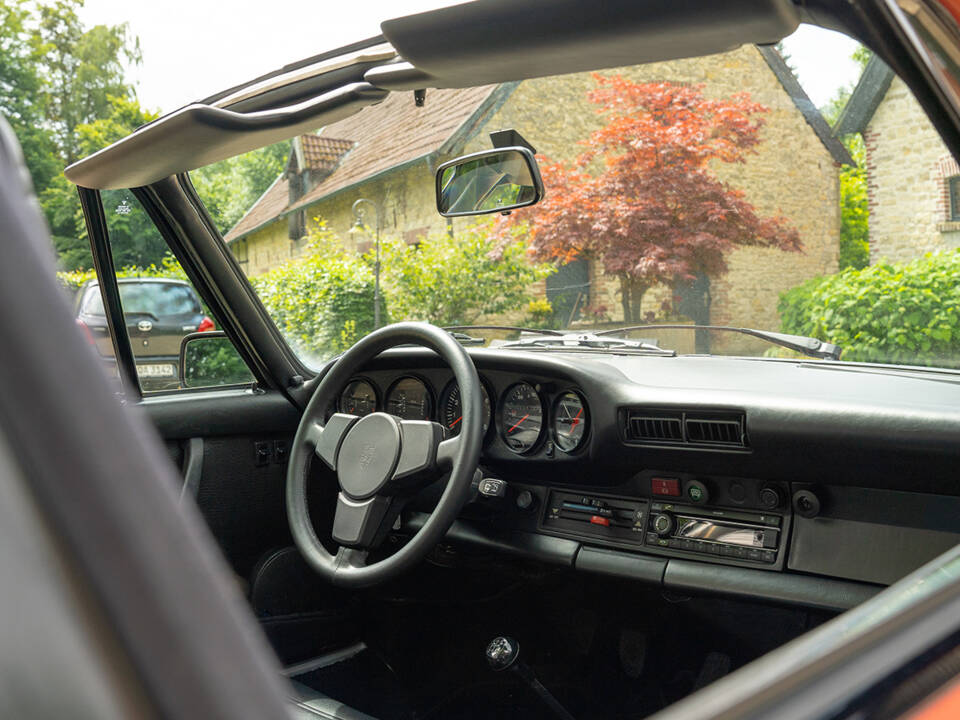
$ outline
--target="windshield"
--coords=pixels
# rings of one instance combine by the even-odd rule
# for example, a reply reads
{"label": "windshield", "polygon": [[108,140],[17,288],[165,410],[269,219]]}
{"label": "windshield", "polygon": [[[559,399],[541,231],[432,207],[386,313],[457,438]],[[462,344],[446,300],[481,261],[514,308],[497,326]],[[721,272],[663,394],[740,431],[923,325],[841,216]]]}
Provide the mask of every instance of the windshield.
{"label": "windshield", "polygon": [[[118,283],[122,307],[126,314],[147,314],[159,318],[167,316],[192,315],[201,314],[201,309],[198,299],[192,289],[185,285],[177,283],[149,282],[126,282],[122,281]],[[88,288],[82,307],[82,313],[89,315],[103,316],[105,313],[101,294],[95,285]]]}
{"label": "windshield", "polygon": [[[837,33],[805,27],[776,47],[745,46],[715,55],[467,89],[428,90],[422,107],[403,91],[360,113],[274,146],[193,172],[191,178],[239,264],[289,343],[314,368],[381,324],[418,319],[441,325],[499,325],[578,332],[601,332],[634,325],[671,325],[671,329],[644,328],[624,336],[676,352],[798,358],[796,352],[748,334],[686,329],[696,325],[731,326],[813,337],[842,348],[842,360],[945,367],[960,366],[960,291],[955,280],[960,272],[960,169],[904,83],[866,48]],[[535,150],[545,190],[541,203],[506,214],[445,218],[436,213],[436,167],[455,157],[492,148],[490,133],[512,129]],[[465,331],[470,337],[517,339],[517,332]]]}

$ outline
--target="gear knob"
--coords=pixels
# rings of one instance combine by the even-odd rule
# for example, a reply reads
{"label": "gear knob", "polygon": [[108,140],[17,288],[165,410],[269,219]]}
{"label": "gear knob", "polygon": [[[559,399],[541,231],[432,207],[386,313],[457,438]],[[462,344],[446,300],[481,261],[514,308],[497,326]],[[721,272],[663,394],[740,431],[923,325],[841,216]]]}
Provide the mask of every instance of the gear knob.
{"label": "gear knob", "polygon": [[486,658],[491,668],[496,671],[500,671],[510,668],[517,660],[519,653],[519,643],[515,639],[504,636],[498,636],[488,644],[485,652]]}

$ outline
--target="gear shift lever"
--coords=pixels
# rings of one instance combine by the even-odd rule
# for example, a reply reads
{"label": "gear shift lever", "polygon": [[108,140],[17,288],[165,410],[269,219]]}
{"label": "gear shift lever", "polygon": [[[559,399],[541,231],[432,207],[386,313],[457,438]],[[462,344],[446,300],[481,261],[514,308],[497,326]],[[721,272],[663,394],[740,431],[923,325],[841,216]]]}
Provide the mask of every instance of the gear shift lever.
{"label": "gear shift lever", "polygon": [[515,639],[504,636],[498,636],[489,643],[486,649],[486,658],[491,668],[495,671],[509,670],[517,674],[543,701],[561,720],[574,720],[574,718],[538,680],[529,666],[519,660],[519,644]]}

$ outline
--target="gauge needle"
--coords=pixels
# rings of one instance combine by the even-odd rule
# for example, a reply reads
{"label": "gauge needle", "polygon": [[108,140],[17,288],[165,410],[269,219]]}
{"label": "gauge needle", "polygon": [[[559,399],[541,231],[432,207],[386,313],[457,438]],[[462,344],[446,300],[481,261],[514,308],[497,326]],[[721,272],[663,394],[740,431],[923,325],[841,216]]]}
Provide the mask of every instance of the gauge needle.
{"label": "gauge needle", "polygon": [[515,429],[525,420],[529,417],[529,414],[526,414],[512,426],[507,430],[508,435],[510,433]]}
{"label": "gauge needle", "polygon": [[459,417],[452,423],[449,426],[451,429],[457,425],[462,419],[462,415]]}
{"label": "gauge needle", "polygon": [[579,418],[583,411],[583,408],[580,408],[577,413],[572,420],[571,427],[571,432],[579,423]]}

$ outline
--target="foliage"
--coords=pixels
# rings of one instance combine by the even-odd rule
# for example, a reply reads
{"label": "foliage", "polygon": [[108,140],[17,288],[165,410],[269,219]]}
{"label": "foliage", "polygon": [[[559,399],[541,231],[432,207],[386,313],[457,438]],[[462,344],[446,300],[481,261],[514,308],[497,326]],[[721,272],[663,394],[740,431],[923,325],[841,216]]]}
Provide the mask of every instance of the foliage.
{"label": "foliage", "polygon": [[542,298],[529,301],[525,309],[526,316],[523,322],[523,326],[538,329],[547,328],[551,329],[556,325],[554,308],[548,300]]}
{"label": "foliage", "polygon": [[778,306],[784,332],[817,337],[844,347],[843,360],[945,366],[960,366],[960,285],[955,281],[960,274],[960,251],[928,254],[908,263],[895,264],[881,263],[858,270],[849,268],[835,275],[812,279],[782,294]]}
{"label": "foliage", "polygon": [[446,232],[434,233],[422,238],[416,246],[390,239],[382,242],[383,278],[392,311],[396,317],[427,321],[441,326],[471,324],[483,315],[501,313],[519,308],[530,295],[529,288],[535,282],[546,277],[552,270],[550,266],[533,264],[528,261],[524,244],[518,240],[503,244],[495,256],[489,224],[481,222],[453,236]]}
{"label": "foliage", "polygon": [[186,386],[192,388],[251,383],[254,379],[250,371],[230,340],[225,337],[211,337],[194,340],[187,344],[184,360],[184,377]]}
{"label": "foliage", "polygon": [[[117,278],[134,277],[159,277],[186,280],[186,276],[180,265],[173,256],[169,255],[163,258],[159,265],[150,265],[146,267],[126,266],[117,270],[116,274]],[[88,270],[61,271],[57,273],[57,278],[63,288],[70,292],[77,292],[86,282],[97,279],[96,272],[92,269]]]}
{"label": "foliage", "polygon": [[[853,166],[844,165],[840,171],[840,193],[841,227],[839,243],[839,269],[851,268],[861,269],[869,265],[868,205],[866,164],[866,153],[862,136],[858,132],[840,138],[855,162]],[[836,124],[853,91],[853,84],[838,89],[833,97],[819,110],[831,126]],[[852,57],[863,69],[872,55],[871,51],[861,45],[854,52]]]}
{"label": "foliage", "polygon": [[[335,235],[321,223],[308,237],[308,246],[304,256],[287,262],[263,275],[251,279],[251,283],[274,321],[284,336],[298,352],[318,363],[351,346],[356,338],[374,330],[373,300],[374,296],[374,275],[370,265],[354,253],[347,251]],[[381,307],[383,323],[388,320],[383,303]]]}
{"label": "foliage", "polygon": [[135,65],[141,61],[138,39],[128,37],[127,24],[112,26],[99,25],[84,30],[76,11],[82,4],[82,0],[55,0],[36,6],[31,42],[40,75],[45,121],[52,128],[64,165],[80,159],[82,153],[76,131],[78,127],[109,115],[115,98],[133,99],[133,89],[124,81],[123,61]]}
{"label": "foliage", "polygon": [[191,180],[221,234],[226,234],[254,204],[284,170],[290,146],[289,142],[282,142],[222,161],[191,172]]}
{"label": "foliage", "polygon": [[[124,80],[123,63],[138,64],[141,58],[137,40],[129,36],[126,25],[83,27],[76,14],[82,0],[59,0],[35,3],[24,0],[13,0],[0,4],[0,113],[8,118],[22,146],[26,163],[54,238],[62,267],[68,270],[90,268],[91,260],[76,191],[64,178],[61,170],[72,162],[111,143],[157,115],[141,110],[132,87]],[[140,263],[159,262],[162,253],[140,253]]]}
{"label": "foliage", "polygon": [[797,251],[802,247],[798,234],[782,217],[761,218],[741,192],[716,178],[710,171],[713,163],[744,163],[761,141],[759,134],[767,108],[751,101],[748,93],[738,93],[726,99],[707,99],[701,86],[683,86],[666,82],[637,84],[617,75],[610,77],[595,76],[597,87],[587,96],[607,117],[607,124],[584,141],[586,149],[571,167],[542,157],[541,170],[549,193],[537,207],[515,212],[500,222],[504,227],[526,226],[531,253],[536,260],[563,263],[577,257],[600,257],[607,273],[619,276],[625,322],[640,322],[642,297],[648,288],[661,283],[672,286],[702,274],[717,276],[726,272],[725,255],[736,246],[757,245]]}

